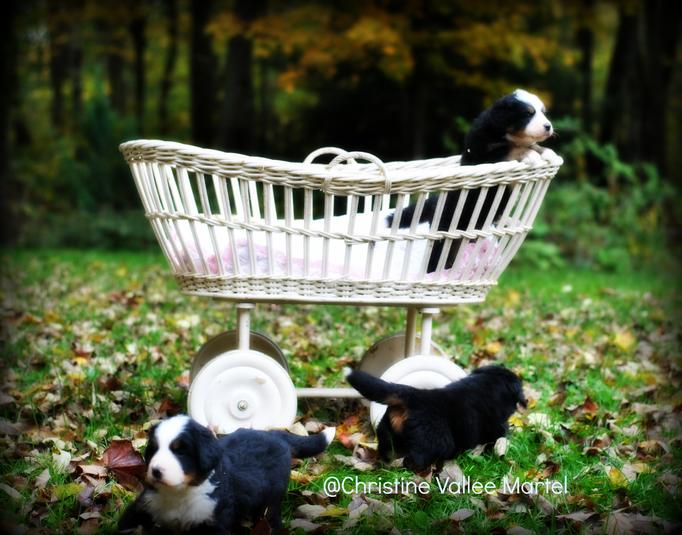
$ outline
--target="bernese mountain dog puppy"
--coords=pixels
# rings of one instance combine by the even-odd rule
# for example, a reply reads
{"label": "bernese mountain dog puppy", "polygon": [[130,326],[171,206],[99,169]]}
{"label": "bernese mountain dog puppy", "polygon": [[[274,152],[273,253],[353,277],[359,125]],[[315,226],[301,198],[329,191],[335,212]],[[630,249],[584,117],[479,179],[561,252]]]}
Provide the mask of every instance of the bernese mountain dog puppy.
{"label": "bernese mountain dog puppy", "polygon": [[266,517],[273,532],[281,528],[281,502],[288,487],[292,457],[303,458],[314,456],[324,451],[335,435],[335,428],[330,427],[313,436],[299,436],[283,431],[263,431],[242,429],[218,438],[208,429],[185,415],[179,415],[163,421],[150,429],[145,456],[147,468],[145,489],[126,510],[119,521],[118,528],[122,533],[142,527],[146,533],[229,533],[238,528],[244,520],[254,522]]}
{"label": "bernese mountain dog puppy", "polygon": [[444,462],[476,446],[491,443],[506,434],[508,430],[508,418],[517,410],[517,403],[526,406],[521,380],[509,369],[498,365],[491,365],[476,369],[469,375],[442,388],[432,389],[419,389],[411,386],[387,382],[362,371],[352,371],[347,378],[348,382],[366,398],[389,406],[376,429],[378,441],[378,451],[382,460],[387,461],[392,457],[404,457],[403,465],[419,474],[425,474],[435,464],[435,473],[440,473]]}
{"label": "bernese mountain dog puppy", "polygon": [[[554,132],[551,122],[547,119],[545,106],[537,96],[521,89],[499,99],[476,118],[466,136],[460,164],[464,166],[498,162],[508,160],[518,160],[532,165],[544,159],[552,163],[560,163],[561,159],[549,148],[541,147],[537,144],[552,136]],[[438,226],[438,231],[446,231],[450,228],[459,197],[460,191],[453,191],[447,194]],[[466,231],[481,191],[473,189],[467,196],[456,229]],[[479,213],[478,219],[472,228],[481,229],[491,209],[497,188],[489,189]],[[431,196],[426,201],[420,215],[419,223],[432,222],[435,215],[438,196]],[[444,244],[441,239],[435,242],[430,255],[427,269],[429,273],[436,270]],[[399,226],[405,228],[410,227],[417,204],[410,204],[402,211]],[[493,218],[493,222],[499,219],[510,196],[510,189],[506,188]],[[452,267],[460,244],[453,242],[444,265],[446,269]],[[393,213],[387,217],[387,227],[391,226],[393,219]]]}

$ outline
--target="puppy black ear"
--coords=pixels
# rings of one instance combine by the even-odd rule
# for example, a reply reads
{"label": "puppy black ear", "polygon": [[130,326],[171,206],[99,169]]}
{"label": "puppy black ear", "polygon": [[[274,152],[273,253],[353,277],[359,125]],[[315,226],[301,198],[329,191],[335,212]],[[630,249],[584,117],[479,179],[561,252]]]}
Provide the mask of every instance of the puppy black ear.
{"label": "puppy black ear", "polygon": [[197,467],[200,474],[205,477],[215,466],[219,459],[219,450],[216,437],[211,430],[204,426],[192,421],[193,431],[193,435],[195,438],[195,448],[197,463]]}
{"label": "puppy black ear", "polygon": [[156,443],[155,432],[159,424],[155,424],[148,430],[147,437],[147,444],[145,449],[144,458],[145,463],[148,465],[153,455],[157,449]]}

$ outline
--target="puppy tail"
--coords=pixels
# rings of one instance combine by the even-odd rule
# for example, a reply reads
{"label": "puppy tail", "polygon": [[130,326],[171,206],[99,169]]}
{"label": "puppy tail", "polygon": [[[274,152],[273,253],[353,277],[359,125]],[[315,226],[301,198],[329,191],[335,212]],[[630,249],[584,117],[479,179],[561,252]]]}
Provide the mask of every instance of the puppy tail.
{"label": "puppy tail", "polygon": [[389,405],[401,405],[405,402],[399,398],[401,391],[409,387],[388,382],[362,371],[354,370],[346,378],[351,385],[366,398],[373,401]]}
{"label": "puppy tail", "polygon": [[292,457],[301,459],[314,456],[322,453],[333,440],[336,433],[336,427],[327,427],[322,431],[314,435],[306,436],[302,436],[284,431],[278,433],[290,445]]}

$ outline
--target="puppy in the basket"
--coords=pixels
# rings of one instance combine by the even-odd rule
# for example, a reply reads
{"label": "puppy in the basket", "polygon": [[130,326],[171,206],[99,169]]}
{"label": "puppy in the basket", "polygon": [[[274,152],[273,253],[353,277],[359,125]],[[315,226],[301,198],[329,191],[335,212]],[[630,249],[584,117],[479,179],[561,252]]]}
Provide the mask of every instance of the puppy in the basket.
{"label": "puppy in the basket", "polygon": [[[553,150],[538,145],[555,134],[552,125],[547,118],[544,104],[537,96],[522,89],[518,89],[496,101],[476,118],[465,138],[460,164],[466,166],[512,160],[516,160],[533,165],[544,160],[554,164],[560,164],[561,160]],[[461,191],[453,191],[447,194],[438,226],[439,231],[449,231]],[[457,227],[458,231],[468,229],[480,192],[474,189],[470,191],[462,208]],[[488,192],[481,207],[477,221],[473,222],[472,228],[481,229],[492,207],[497,187],[492,187]],[[419,219],[420,223],[434,221],[438,196],[433,194],[425,202]],[[427,273],[436,270],[444,244],[442,240],[434,243],[429,259]],[[402,211],[399,226],[405,228],[410,227],[417,204],[410,204]],[[510,188],[505,188],[492,221],[498,221],[510,197]],[[444,267],[451,268],[460,244],[452,243]],[[393,217],[393,213],[386,218],[388,226],[392,225]]]}
{"label": "puppy in the basket", "polygon": [[245,521],[255,522],[265,517],[274,531],[281,527],[280,506],[289,482],[292,457],[303,458],[314,456],[324,451],[335,435],[335,428],[330,427],[315,435],[304,437],[281,431],[262,431],[242,429],[218,438],[207,428],[186,416],[180,415],[163,421],[150,429],[145,456],[147,468],[145,489],[123,514],[118,525],[120,531],[124,532],[142,527],[147,533],[229,533]]}
{"label": "puppy in the basket", "polygon": [[403,465],[419,474],[427,473],[435,463],[435,473],[442,471],[443,462],[479,445],[491,443],[508,433],[508,418],[517,410],[517,403],[526,406],[521,380],[510,370],[502,366],[491,365],[476,369],[469,375],[442,388],[432,389],[420,389],[406,385],[390,383],[362,371],[352,371],[347,378],[348,382],[367,399],[387,405],[387,409],[376,430],[379,454],[383,461],[389,460],[391,456],[404,457]]}

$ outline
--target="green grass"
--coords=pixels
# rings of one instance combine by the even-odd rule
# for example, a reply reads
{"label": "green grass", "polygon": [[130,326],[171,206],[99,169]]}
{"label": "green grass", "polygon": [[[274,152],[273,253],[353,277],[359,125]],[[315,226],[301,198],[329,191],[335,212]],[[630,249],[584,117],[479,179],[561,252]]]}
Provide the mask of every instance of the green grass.
{"label": "green grass", "polygon": [[[650,271],[611,274],[569,269],[551,272],[511,268],[483,304],[447,308],[435,319],[434,340],[458,363],[468,369],[495,361],[517,370],[530,390],[531,408],[513,418],[507,455],[466,453],[456,460],[463,473],[475,481],[501,483],[504,476],[529,481],[568,478],[567,495],[546,495],[552,510],[520,495],[442,495],[434,482],[427,494],[371,495],[392,507],[392,514],[362,514],[352,530],[358,533],[386,532],[393,526],[401,532],[434,533],[457,529],[479,534],[518,526],[541,533],[565,529],[578,533],[586,525],[566,523],[556,516],[578,511],[595,512],[589,523],[604,527],[612,511],[660,517],[671,522],[682,522],[677,477],[682,475],[682,459],[676,413],[682,406],[679,390],[680,287],[673,274]],[[2,258],[3,345],[6,400],[0,407],[4,425],[18,425],[17,434],[1,438],[0,482],[21,494],[21,499],[8,498],[3,486],[4,526],[21,525],[43,532],[112,531],[122,508],[133,496],[110,475],[100,480],[90,501],[76,495],[87,485],[80,473],[59,470],[53,456],[66,450],[78,465],[96,463],[113,438],[135,439],[140,448],[145,426],[164,407],[185,406],[187,391],[182,376],[201,344],[217,333],[234,327],[234,307],[228,302],[180,295],[160,255],[152,253],[42,251],[6,251]],[[252,327],[270,335],[288,358],[291,377],[297,386],[342,385],[341,367],[358,359],[379,338],[402,331],[406,312],[397,307],[258,305]],[[336,442],[319,461],[308,461],[295,468],[311,481],[292,482],[284,506],[287,523],[301,504],[317,501],[340,508],[313,521],[338,530],[347,520],[351,494],[327,500],[319,496],[327,477],[358,477],[363,481],[411,481],[411,472],[379,465],[371,472],[359,472],[338,462],[334,456],[353,454]],[[372,438],[365,411],[358,402],[301,401],[298,414],[335,425],[358,413],[364,423],[360,431]],[[462,507],[475,513],[458,525],[446,519]],[[43,488],[36,488],[36,479],[48,467],[51,476]],[[543,413],[550,423],[546,428],[532,422]],[[580,409],[587,397],[595,403],[591,410]],[[94,512],[100,515],[88,521],[78,515]],[[601,439],[590,453],[585,449]]]}

